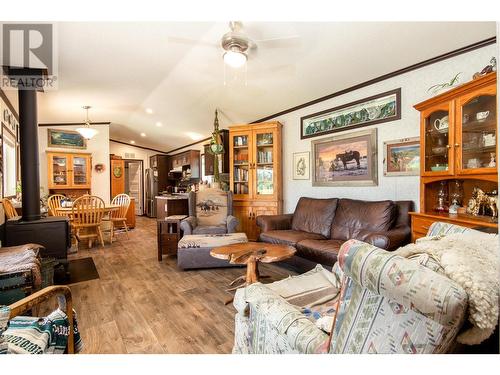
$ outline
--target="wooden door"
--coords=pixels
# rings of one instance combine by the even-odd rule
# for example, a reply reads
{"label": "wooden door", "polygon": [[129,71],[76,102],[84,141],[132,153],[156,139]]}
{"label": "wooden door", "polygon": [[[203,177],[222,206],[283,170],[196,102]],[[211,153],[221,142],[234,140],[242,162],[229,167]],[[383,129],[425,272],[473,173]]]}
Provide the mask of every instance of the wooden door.
{"label": "wooden door", "polygon": [[125,192],[125,175],[124,160],[120,159],[111,159],[110,163],[111,173],[111,199],[117,195]]}
{"label": "wooden door", "polygon": [[233,206],[233,215],[238,219],[239,223],[236,232],[245,232],[250,241],[253,232],[254,232],[252,225],[253,224],[251,215],[252,213],[252,207],[246,205],[244,206]]}
{"label": "wooden door", "polygon": [[260,200],[274,200],[278,199],[280,173],[279,166],[280,142],[277,129],[271,127],[267,129],[258,129],[253,131],[252,138],[252,143],[253,147],[252,152],[253,157],[252,162],[253,198]]}
{"label": "wooden door", "polygon": [[258,240],[260,233],[260,229],[257,225],[256,218],[262,215],[277,215],[278,211],[277,207],[273,206],[253,206],[251,216],[251,230],[250,234],[249,239],[256,241]]}
{"label": "wooden door", "polygon": [[250,200],[253,194],[252,157],[252,133],[249,129],[248,131],[236,131],[231,133],[230,140],[230,161],[231,167],[230,188],[233,192],[235,200]]}
{"label": "wooden door", "polygon": [[48,153],[47,158],[48,166],[47,164],[48,176],[48,189],[62,189],[71,188],[71,158],[69,154],[61,153]]}
{"label": "wooden door", "polygon": [[75,188],[86,189],[91,189],[91,159],[90,155],[86,154],[71,154],[71,187]]}
{"label": "wooden door", "polygon": [[434,106],[421,112],[421,176],[445,176],[454,174],[454,128],[455,124],[454,109],[454,101],[447,101]]}
{"label": "wooden door", "polygon": [[460,97],[456,102],[456,141],[454,145],[456,154],[456,173],[464,175],[497,173],[497,129],[496,86],[494,83],[487,86],[478,88]]}

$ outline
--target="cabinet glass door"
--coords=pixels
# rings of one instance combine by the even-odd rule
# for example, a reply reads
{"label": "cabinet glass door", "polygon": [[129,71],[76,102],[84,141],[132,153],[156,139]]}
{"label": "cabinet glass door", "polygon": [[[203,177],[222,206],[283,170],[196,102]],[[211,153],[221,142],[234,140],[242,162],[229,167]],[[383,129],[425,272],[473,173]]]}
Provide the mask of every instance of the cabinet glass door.
{"label": "cabinet glass door", "polygon": [[266,195],[273,196],[275,192],[274,179],[274,138],[274,133],[272,131],[260,133],[258,131],[255,135],[255,166],[254,166],[256,173],[256,194],[261,196]]}
{"label": "cabinet glass door", "polygon": [[495,170],[496,166],[497,151],[496,126],[497,122],[496,113],[496,95],[475,95],[460,106],[459,112],[461,115],[461,127],[457,147],[461,147],[459,162],[460,173],[480,173]]}
{"label": "cabinet glass door", "polygon": [[427,175],[445,175],[453,173],[453,158],[451,145],[453,141],[453,134],[449,129],[453,129],[452,124],[452,117],[447,103],[441,108],[436,108],[423,115],[425,123],[424,130],[424,174]]}
{"label": "cabinet glass door", "polygon": [[235,195],[250,195],[250,153],[249,144],[250,140],[249,134],[235,134],[232,138],[233,162],[233,171],[232,190]]}
{"label": "cabinet glass door", "polygon": [[69,167],[68,169],[69,162],[69,158],[66,156],[52,155],[52,174],[51,179],[54,186],[62,187],[69,186],[70,182],[68,176]]}
{"label": "cabinet glass door", "polygon": [[73,156],[72,161],[73,161],[72,165],[73,177],[73,185],[78,186],[84,186],[89,184],[88,179],[87,169],[88,158],[81,156]]}

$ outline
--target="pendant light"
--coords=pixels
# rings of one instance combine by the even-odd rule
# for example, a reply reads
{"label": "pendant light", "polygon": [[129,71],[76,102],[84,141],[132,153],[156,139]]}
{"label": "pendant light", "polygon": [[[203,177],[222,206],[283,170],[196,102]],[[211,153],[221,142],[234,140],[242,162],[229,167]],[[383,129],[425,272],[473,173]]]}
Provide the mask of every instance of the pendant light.
{"label": "pendant light", "polygon": [[91,123],[89,119],[89,117],[88,112],[91,107],[92,106],[82,106],[84,107],[82,108],[86,110],[86,118],[84,126],[76,129],[76,131],[82,135],[85,139],[89,140],[93,138],[98,132],[98,131],[90,127]]}

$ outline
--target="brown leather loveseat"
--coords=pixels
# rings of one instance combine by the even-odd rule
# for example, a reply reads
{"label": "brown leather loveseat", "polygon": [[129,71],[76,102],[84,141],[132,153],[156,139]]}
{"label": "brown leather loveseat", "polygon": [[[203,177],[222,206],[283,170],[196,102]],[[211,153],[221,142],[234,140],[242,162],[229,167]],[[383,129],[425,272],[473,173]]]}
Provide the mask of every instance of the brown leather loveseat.
{"label": "brown leather loveseat", "polygon": [[262,216],[257,216],[257,225],[261,228],[260,241],[271,243],[287,244],[295,247],[297,251],[294,257],[287,262],[300,271],[310,269],[319,263],[329,268],[333,266],[337,259],[337,253],[343,243],[350,239],[355,239],[370,243],[382,249],[393,250],[410,242],[410,220],[408,212],[413,210],[413,201],[366,201],[334,198],[326,199],[320,199],[301,197],[293,214]]}

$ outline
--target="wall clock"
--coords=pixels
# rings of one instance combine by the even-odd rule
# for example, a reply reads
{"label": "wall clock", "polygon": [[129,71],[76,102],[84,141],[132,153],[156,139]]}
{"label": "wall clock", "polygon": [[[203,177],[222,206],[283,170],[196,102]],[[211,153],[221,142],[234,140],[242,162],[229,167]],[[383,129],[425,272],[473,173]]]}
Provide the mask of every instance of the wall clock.
{"label": "wall clock", "polygon": [[121,178],[123,171],[121,166],[115,166],[113,169],[113,175],[117,178]]}

